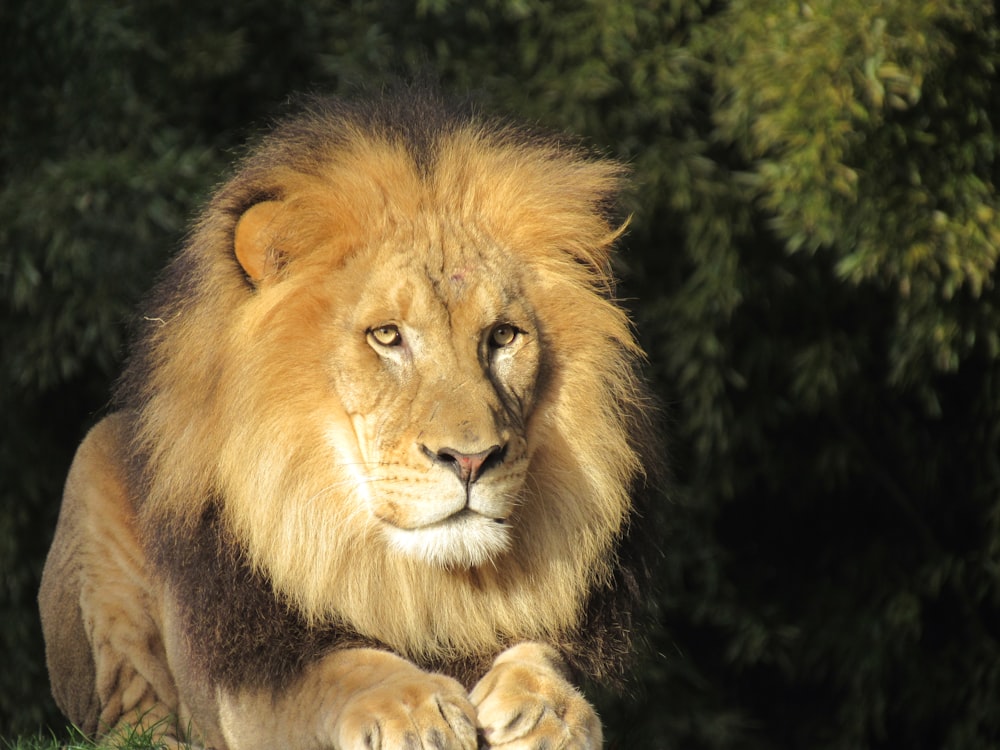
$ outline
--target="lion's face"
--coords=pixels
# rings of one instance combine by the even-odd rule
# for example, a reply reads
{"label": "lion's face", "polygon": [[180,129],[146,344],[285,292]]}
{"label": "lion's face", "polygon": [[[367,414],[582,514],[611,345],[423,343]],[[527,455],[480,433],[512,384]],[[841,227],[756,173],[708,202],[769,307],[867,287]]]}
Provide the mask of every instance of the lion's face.
{"label": "lion's face", "polygon": [[[343,303],[330,313],[335,331],[331,375],[337,396],[352,425],[351,432],[330,431],[336,455],[357,455],[354,502],[364,503],[393,547],[423,560],[450,566],[472,567],[498,555],[509,546],[511,517],[524,483],[529,460],[526,430],[531,417],[539,371],[541,341],[537,321],[521,290],[518,269],[499,252],[472,237],[443,232],[430,221],[382,239],[347,261],[334,296]],[[410,250],[415,245],[426,249],[415,256]]]}
{"label": "lion's face", "polygon": [[253,345],[262,349],[257,380],[287,370],[289,347],[304,346],[293,376],[315,395],[300,423],[318,424],[314,432],[327,447],[328,488],[336,486],[354,513],[362,513],[394,551],[441,567],[471,568],[498,557],[511,545],[513,514],[521,500],[531,458],[528,432],[535,406],[542,358],[542,331],[524,290],[526,270],[472,221],[456,221],[446,214],[417,212],[380,222],[349,242],[325,247],[322,238],[281,267],[277,252],[288,253],[287,232],[302,232],[302,221],[316,222],[313,237],[339,237],[344,221],[321,196],[307,194],[299,199],[261,203],[248,209],[236,234],[237,255],[257,282],[256,299],[249,304],[269,330],[295,329],[295,334],[257,337]]}

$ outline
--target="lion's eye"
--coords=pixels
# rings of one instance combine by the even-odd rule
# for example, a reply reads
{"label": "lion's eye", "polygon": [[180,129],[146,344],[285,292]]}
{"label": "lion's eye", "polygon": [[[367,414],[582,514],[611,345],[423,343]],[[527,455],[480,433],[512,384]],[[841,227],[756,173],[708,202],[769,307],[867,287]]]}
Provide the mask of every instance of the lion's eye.
{"label": "lion's eye", "polygon": [[490,334],[489,342],[492,347],[497,348],[505,347],[511,344],[517,336],[518,330],[513,326],[509,324],[501,324],[494,327]]}
{"label": "lion's eye", "polygon": [[369,329],[368,334],[369,338],[380,346],[389,347],[398,346],[403,341],[398,327],[394,325],[383,325]]}

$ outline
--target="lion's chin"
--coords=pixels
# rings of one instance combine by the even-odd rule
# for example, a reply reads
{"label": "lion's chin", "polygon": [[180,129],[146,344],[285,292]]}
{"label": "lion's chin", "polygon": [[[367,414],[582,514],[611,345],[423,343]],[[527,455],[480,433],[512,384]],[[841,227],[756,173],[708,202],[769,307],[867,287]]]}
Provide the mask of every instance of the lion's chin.
{"label": "lion's chin", "polygon": [[441,567],[462,568],[474,568],[494,560],[510,547],[510,528],[505,522],[487,517],[467,509],[434,523],[414,528],[403,528],[389,524],[384,525],[386,536],[392,548],[408,557]]}

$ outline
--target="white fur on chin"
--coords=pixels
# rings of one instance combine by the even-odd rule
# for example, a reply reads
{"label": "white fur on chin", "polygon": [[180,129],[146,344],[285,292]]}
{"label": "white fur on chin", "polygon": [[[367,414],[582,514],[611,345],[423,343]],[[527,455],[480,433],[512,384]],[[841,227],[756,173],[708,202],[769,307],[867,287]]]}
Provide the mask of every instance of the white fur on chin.
{"label": "white fur on chin", "polygon": [[414,529],[405,529],[387,524],[383,526],[387,538],[392,548],[400,553],[436,566],[469,569],[482,565],[498,557],[510,547],[510,529],[507,523],[489,518],[470,510],[464,510],[436,523]]}

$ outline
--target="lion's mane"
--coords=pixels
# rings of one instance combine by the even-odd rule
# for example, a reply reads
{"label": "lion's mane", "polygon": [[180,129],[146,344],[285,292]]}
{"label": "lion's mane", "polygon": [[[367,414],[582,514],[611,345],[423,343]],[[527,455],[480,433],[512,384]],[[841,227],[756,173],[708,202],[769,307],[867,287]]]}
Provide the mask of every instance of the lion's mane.
{"label": "lion's mane", "polygon": [[[375,644],[466,679],[508,644],[529,638],[558,644],[573,665],[602,680],[614,676],[629,642],[629,603],[643,585],[632,556],[636,500],[657,457],[651,447],[647,398],[636,372],[641,355],[626,315],[614,300],[610,255],[621,228],[613,213],[624,173],[620,165],[565,141],[481,116],[472,108],[447,104],[436,95],[408,93],[372,105],[316,100],[266,135],[212,199],[183,249],[169,266],[145,309],[116,399],[126,416],[132,462],[128,474],[144,540],[159,576],[181,594],[191,647],[214,677],[228,682],[282,680],[319,652],[342,644]],[[355,471],[330,459],[325,430],[346,428],[316,406],[329,401],[326,311],[341,303],[323,290],[326,275],[345,273],[343,259],[370,236],[428,210],[446,222],[474,224],[487,241],[501,245],[532,280],[525,292],[541,320],[542,364],[527,439],[533,451],[511,551],[474,569],[449,569],[394,554],[381,542],[371,520],[349,500]],[[236,226],[249,207],[272,199],[296,205],[297,219],[269,260],[285,286],[279,302],[264,306],[233,252]],[[366,279],[353,279],[362,295]]]}

